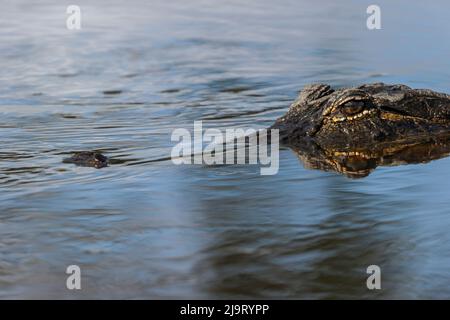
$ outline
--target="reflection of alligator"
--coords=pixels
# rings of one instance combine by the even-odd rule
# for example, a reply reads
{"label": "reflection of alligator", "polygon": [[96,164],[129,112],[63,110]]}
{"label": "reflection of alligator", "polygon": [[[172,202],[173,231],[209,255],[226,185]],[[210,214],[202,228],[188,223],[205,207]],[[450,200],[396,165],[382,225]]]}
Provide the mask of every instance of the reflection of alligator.
{"label": "reflection of alligator", "polygon": [[378,166],[393,166],[407,164],[415,164],[424,163],[445,157],[450,154],[450,136],[435,139],[416,141],[408,143],[404,142],[397,144],[390,143],[386,144],[381,144],[375,149],[364,149],[360,148],[352,149],[322,149],[318,147],[307,149],[297,146],[290,146],[307,168],[339,172],[351,178],[361,178],[367,176]]}
{"label": "reflection of alligator", "polygon": [[403,85],[388,85],[377,83],[346,89],[333,90],[329,85],[317,84],[306,86],[286,114],[277,120],[271,128],[280,130],[280,141],[291,147],[309,167],[337,171],[353,177],[362,177],[368,175],[377,165],[393,165],[403,163],[419,163],[447,156],[450,139],[442,137],[450,136],[450,96],[428,90],[415,90]]}
{"label": "reflection of alligator", "polygon": [[105,167],[108,165],[108,158],[100,153],[99,152],[89,151],[84,151],[80,152],[77,152],[73,154],[70,158],[67,158],[62,161],[65,163],[72,163],[81,166],[100,168]]}

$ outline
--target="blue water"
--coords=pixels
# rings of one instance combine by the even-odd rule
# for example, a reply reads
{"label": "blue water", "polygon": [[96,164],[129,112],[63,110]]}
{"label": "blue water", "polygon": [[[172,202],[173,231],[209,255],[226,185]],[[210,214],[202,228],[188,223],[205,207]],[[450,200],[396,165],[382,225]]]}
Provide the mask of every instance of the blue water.
{"label": "blue water", "polygon": [[[265,128],[284,113],[304,84],[321,81],[339,87],[380,81],[450,92],[448,2],[377,1],[382,11],[382,30],[366,29],[366,8],[372,1],[169,1],[76,1],[82,12],[82,30],[66,30],[66,5],[56,1],[18,1],[0,4],[0,298],[149,298],[450,298],[450,205],[449,188],[450,160],[446,158],[425,164],[378,168],[366,178],[356,180],[334,173],[306,169],[290,149],[280,149],[280,169],[276,176],[260,176],[258,166],[176,166],[168,159],[173,145],[169,137],[175,128],[192,129],[194,120],[203,120],[205,126],[220,128]],[[116,163],[100,170],[60,162],[73,151],[99,149]],[[82,291],[66,290],[66,267],[79,264],[82,272]],[[377,264],[382,270],[382,290],[366,289],[366,266]]]}

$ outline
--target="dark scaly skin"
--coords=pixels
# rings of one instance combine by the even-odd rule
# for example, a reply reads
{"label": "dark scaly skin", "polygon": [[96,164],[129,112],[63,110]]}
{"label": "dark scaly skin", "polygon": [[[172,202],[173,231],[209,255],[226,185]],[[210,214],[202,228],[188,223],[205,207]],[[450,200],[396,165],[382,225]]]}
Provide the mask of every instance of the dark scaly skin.
{"label": "dark scaly skin", "polygon": [[72,163],[79,166],[94,167],[99,169],[100,168],[106,167],[108,164],[108,158],[100,153],[99,152],[89,151],[83,151],[81,152],[76,152],[69,158],[64,159],[63,162],[66,163]]}
{"label": "dark scaly skin", "polygon": [[308,167],[339,172],[355,178],[368,175],[377,165],[394,165],[404,163],[420,163],[447,156],[450,148],[450,96],[429,90],[413,89],[403,85],[386,85],[381,83],[363,85],[355,88],[334,89],[324,84],[315,84],[306,86],[284,116],[280,117],[271,128],[280,130],[280,140],[295,151]]}

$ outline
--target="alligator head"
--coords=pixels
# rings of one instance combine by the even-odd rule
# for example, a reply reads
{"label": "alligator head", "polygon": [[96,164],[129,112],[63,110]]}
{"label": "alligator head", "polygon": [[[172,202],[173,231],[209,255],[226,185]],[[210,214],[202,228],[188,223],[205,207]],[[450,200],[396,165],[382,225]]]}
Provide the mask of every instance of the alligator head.
{"label": "alligator head", "polygon": [[276,120],[272,128],[279,129],[281,140],[290,144],[296,144],[300,141],[311,140],[323,147],[370,147],[382,142],[395,142],[442,134],[450,132],[450,95],[439,93],[428,90],[412,89],[404,85],[386,85],[381,83],[363,85],[355,88],[333,89],[328,85],[322,84],[315,84],[306,86],[284,116]]}
{"label": "alligator head", "polygon": [[363,85],[355,88],[333,89],[328,85],[322,84],[308,85],[303,89],[286,114],[277,120],[271,128],[279,130],[281,142],[292,148],[308,168],[336,171],[353,178],[366,176],[379,165],[389,165],[425,162],[447,156],[450,148],[450,95],[426,90],[412,89],[404,85],[386,85],[381,83]]}

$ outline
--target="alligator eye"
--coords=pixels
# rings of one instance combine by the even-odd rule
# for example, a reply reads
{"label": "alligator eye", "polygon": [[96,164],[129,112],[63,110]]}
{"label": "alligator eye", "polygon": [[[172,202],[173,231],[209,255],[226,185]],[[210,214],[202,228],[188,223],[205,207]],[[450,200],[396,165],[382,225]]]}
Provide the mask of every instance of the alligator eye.
{"label": "alligator eye", "polygon": [[364,102],[362,101],[350,101],[346,103],[341,107],[342,112],[346,114],[347,115],[353,115],[362,112],[364,108]]}

